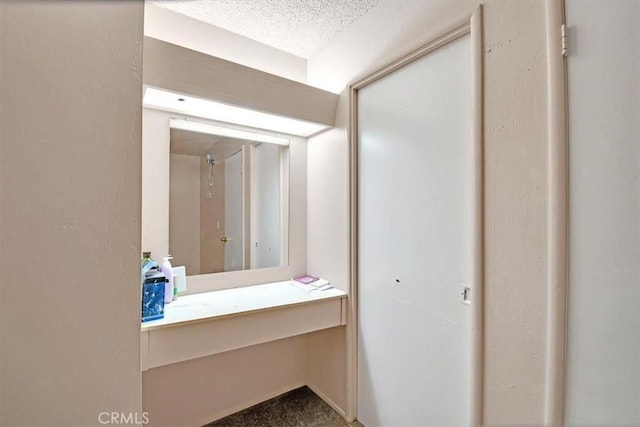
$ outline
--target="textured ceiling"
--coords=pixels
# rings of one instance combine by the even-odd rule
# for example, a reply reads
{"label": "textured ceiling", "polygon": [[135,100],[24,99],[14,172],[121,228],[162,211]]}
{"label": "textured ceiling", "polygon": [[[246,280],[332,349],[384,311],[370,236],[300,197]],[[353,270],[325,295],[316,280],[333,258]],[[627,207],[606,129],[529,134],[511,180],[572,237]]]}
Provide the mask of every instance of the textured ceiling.
{"label": "textured ceiling", "polygon": [[153,4],[211,24],[304,58],[309,58],[350,24],[377,4],[380,0],[152,0]]}

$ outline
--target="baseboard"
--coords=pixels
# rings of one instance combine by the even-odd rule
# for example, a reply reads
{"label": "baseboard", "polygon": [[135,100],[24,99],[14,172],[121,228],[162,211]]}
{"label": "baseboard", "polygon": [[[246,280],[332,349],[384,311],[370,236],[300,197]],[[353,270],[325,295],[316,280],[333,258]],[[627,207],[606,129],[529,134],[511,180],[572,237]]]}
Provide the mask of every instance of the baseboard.
{"label": "baseboard", "polygon": [[[306,384],[302,381],[300,381],[275,390],[262,396],[247,401],[222,411],[218,411],[205,419],[198,420],[192,427],[199,427],[233,414],[268,400],[290,391],[304,386]],[[324,397],[323,400],[327,401]],[[320,394],[316,393],[321,397]]]}
{"label": "baseboard", "polygon": [[344,418],[347,420],[345,411],[340,407],[316,386],[308,382],[307,381],[307,386],[326,403],[330,406]]}

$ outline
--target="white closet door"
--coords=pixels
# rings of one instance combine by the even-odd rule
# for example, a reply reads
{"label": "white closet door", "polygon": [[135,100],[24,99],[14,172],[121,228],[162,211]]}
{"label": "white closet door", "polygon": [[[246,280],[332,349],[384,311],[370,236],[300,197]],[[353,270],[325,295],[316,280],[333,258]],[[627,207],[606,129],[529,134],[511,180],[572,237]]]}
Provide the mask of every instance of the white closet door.
{"label": "white closet door", "polygon": [[473,162],[471,124],[471,46],[468,34],[440,48],[360,90],[358,96],[359,204],[358,231],[359,319],[358,342],[358,419],[367,427],[463,426],[469,424],[470,360],[470,307],[461,303],[461,284],[470,282],[472,270],[472,170]]}
{"label": "white closet door", "polygon": [[240,151],[231,156],[225,160],[225,234],[228,240],[225,244],[224,261],[225,271],[235,271],[244,269],[244,251],[243,244],[244,240],[243,197],[242,152]]}
{"label": "white closet door", "polygon": [[281,226],[280,209],[281,205],[280,190],[280,145],[263,143],[256,146],[253,152],[254,157],[252,165],[253,187],[254,231],[253,241],[251,247],[253,253],[251,268],[262,268],[273,267],[281,265]]}

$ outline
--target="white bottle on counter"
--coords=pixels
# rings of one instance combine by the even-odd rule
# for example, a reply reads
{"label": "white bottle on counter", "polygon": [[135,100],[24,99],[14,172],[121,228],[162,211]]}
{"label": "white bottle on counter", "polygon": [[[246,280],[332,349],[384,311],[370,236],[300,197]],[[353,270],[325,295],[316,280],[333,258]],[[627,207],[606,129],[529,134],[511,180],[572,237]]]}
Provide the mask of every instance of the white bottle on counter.
{"label": "white bottle on counter", "polygon": [[170,261],[173,257],[169,255],[164,257],[162,262],[160,266],[160,271],[164,274],[167,279],[165,286],[165,294],[164,298],[165,304],[171,303],[173,299],[173,289],[174,285],[173,270]]}

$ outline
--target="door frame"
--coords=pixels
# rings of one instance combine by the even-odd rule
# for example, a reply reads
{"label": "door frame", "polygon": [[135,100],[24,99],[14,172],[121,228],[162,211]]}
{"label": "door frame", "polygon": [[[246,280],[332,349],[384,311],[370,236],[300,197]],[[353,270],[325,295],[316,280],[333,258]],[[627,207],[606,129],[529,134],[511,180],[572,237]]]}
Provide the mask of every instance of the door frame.
{"label": "door frame", "polygon": [[546,0],[546,33],[548,58],[547,65],[548,87],[547,111],[548,117],[548,157],[549,161],[547,230],[548,244],[547,258],[548,296],[545,391],[544,414],[546,425],[564,425],[566,393],[566,367],[568,291],[569,281],[568,273],[569,263],[569,205],[569,156],[567,67],[566,52],[562,31],[566,29],[565,0]]}
{"label": "door frame", "polygon": [[482,31],[482,8],[480,4],[467,19],[450,27],[448,31],[419,48],[383,67],[351,85],[349,92],[349,155],[350,175],[349,179],[350,217],[349,235],[350,243],[349,269],[350,273],[350,289],[347,316],[347,387],[346,418],[351,421],[357,418],[357,404],[358,316],[358,122],[358,94],[359,90],[410,63],[465,35],[470,35],[472,50],[471,55],[472,119],[473,175],[474,179],[472,200],[473,222],[472,250],[473,256],[471,304],[470,383],[470,426],[481,426],[483,418],[484,330],[484,219],[483,124],[483,72]]}
{"label": "door frame", "polygon": [[[240,150],[224,159],[225,196],[226,199],[226,187],[229,170],[227,162],[234,156],[238,156],[240,164],[240,185],[241,189],[240,200],[241,205],[240,214],[240,222],[241,236],[235,239],[240,241],[242,246],[240,251],[242,260],[241,263],[243,269],[246,268],[246,238],[247,234],[246,225],[246,214],[245,191],[247,183],[244,174],[246,155],[244,145]],[[227,228],[229,221],[227,208],[229,206],[225,199],[224,209],[224,236],[228,236]],[[223,246],[223,259],[224,271],[239,271],[237,270],[227,270],[227,246],[226,242]]]}

